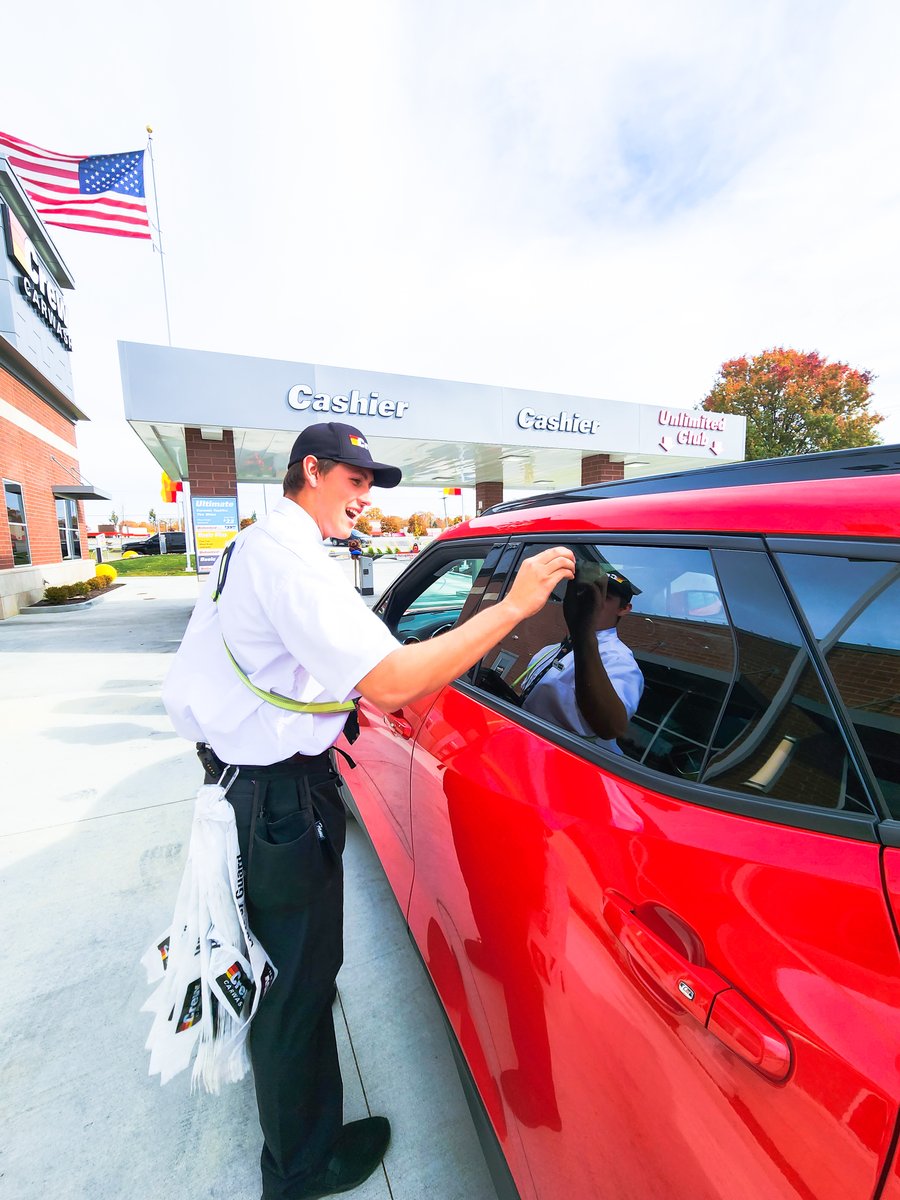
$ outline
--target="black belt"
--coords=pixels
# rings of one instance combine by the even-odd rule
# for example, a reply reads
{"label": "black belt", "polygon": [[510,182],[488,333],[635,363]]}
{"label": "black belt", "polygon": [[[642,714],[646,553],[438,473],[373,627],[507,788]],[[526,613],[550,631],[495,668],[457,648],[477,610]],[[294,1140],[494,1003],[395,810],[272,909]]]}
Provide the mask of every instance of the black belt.
{"label": "black belt", "polygon": [[196,743],[197,754],[208,776],[217,780],[227,770],[237,768],[243,775],[255,778],[293,774],[307,765],[325,768],[330,765],[329,750],[324,751],[318,755],[309,756],[298,753],[282,761],[265,765],[239,764],[225,764],[216,754],[212,747],[204,743]]}

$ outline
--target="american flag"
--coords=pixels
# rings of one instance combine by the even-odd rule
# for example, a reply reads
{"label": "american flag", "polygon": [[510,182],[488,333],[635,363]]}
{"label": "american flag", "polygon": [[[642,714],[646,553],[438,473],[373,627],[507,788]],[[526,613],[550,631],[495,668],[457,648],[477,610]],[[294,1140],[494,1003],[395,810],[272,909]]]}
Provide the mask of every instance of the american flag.
{"label": "american flag", "polygon": [[4,153],[45,224],[89,232],[143,239],[151,238],[144,187],[143,150],[94,156],[61,154],[38,147],[0,131],[0,153]]}

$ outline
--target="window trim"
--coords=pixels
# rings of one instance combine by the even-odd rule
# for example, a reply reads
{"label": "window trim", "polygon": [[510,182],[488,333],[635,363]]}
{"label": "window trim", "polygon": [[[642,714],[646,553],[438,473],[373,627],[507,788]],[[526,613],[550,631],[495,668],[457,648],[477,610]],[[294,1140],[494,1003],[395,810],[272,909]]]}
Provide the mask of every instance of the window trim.
{"label": "window trim", "polygon": [[831,538],[825,535],[818,539],[803,537],[792,538],[788,537],[765,538],[766,546],[773,556],[780,553],[794,553],[820,556],[826,554],[835,557],[845,557],[853,559],[900,562],[900,539],[892,543],[883,539],[867,541],[862,538],[850,541]]}
{"label": "window trim", "polygon": [[[515,533],[506,540],[518,550],[499,600],[506,594],[520,564],[525,547],[577,543],[639,545],[672,548],[726,549],[762,552],[768,556],[801,633],[810,662],[822,686],[875,811],[871,814],[843,812],[794,804],[789,801],[751,797],[712,786],[677,779],[636,763],[631,759],[598,749],[592,744],[474,686],[465,676],[448,685],[557,745],[598,766],[613,777],[619,776],[656,794],[667,795],[703,807],[821,833],[833,834],[879,844],[879,827],[887,810],[879,789],[872,790],[873,779],[867,759],[859,746],[855,729],[842,704],[836,704],[829,673],[823,672],[823,665],[792,593],[786,586],[776,560],[762,536],[648,533],[596,530],[587,532]],[[820,555],[827,543],[825,539],[813,543]],[[482,660],[470,672],[472,679]],[[484,539],[494,545],[497,539]]]}

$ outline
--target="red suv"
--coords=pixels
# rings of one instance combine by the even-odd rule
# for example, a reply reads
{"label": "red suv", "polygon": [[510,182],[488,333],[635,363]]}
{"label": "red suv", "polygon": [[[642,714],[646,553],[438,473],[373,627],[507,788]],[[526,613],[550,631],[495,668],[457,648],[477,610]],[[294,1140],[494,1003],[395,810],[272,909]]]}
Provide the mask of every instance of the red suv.
{"label": "red suv", "polygon": [[500,1195],[530,1200],[737,1200],[899,1200],[900,1176],[895,1150],[900,1130],[900,447],[879,447],[589,487],[498,507],[441,537],[387,590],[376,611],[403,642],[433,637],[501,598],[524,558],[552,544],[572,547],[581,578],[618,595],[612,625],[601,632],[614,651],[607,673],[629,717],[615,738],[584,715],[591,704],[572,672],[571,600],[560,592],[451,686],[386,716],[363,700],[347,783],[445,1012]]}

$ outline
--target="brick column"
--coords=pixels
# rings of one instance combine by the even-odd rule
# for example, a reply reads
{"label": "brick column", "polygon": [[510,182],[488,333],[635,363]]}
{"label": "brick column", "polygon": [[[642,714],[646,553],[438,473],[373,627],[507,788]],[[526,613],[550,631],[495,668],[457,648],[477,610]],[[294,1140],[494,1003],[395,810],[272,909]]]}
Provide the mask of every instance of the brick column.
{"label": "brick column", "polygon": [[236,469],[232,430],[224,430],[222,441],[209,441],[202,439],[200,429],[185,427],[185,438],[189,481],[193,495],[208,496],[237,496]]}
{"label": "brick column", "polygon": [[624,463],[620,461],[611,461],[608,454],[596,454],[582,458],[581,465],[581,485],[610,482],[624,479]]}
{"label": "brick column", "polygon": [[480,515],[485,510],[503,501],[503,481],[478,481],[476,485],[476,515]]}

